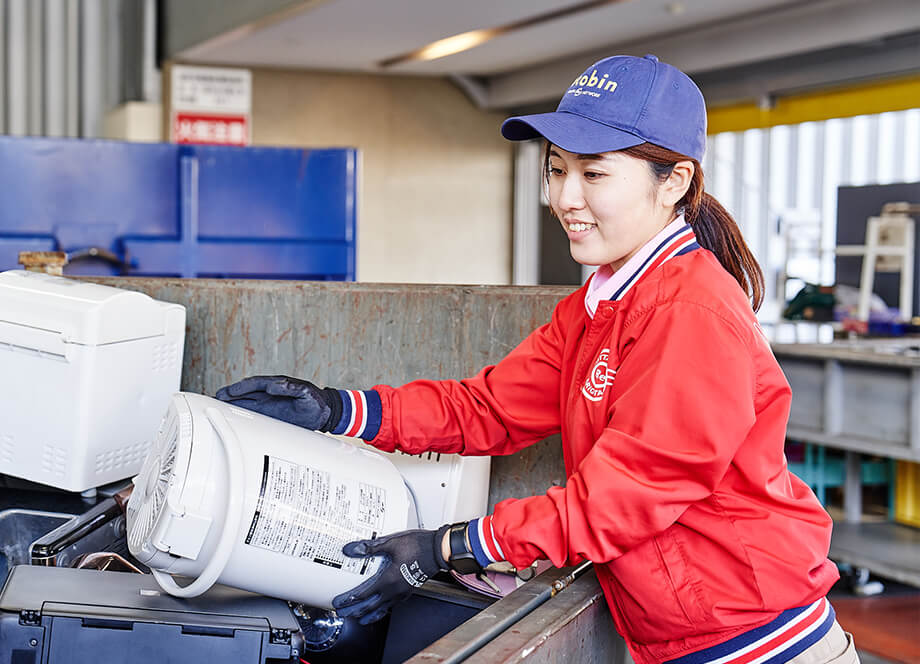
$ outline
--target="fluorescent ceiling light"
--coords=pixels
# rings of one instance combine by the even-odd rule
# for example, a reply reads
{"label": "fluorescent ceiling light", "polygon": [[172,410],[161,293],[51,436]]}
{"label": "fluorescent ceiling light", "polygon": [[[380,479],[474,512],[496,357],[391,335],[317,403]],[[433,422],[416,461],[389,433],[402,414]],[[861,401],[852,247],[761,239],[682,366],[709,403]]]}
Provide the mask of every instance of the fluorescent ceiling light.
{"label": "fluorescent ceiling light", "polygon": [[498,36],[514,31],[570,16],[574,14],[606,5],[623,2],[627,0],[589,0],[575,5],[497,27],[473,30],[437,40],[413,51],[389,58],[378,63],[379,67],[390,67],[404,62],[433,60],[472,49]]}
{"label": "fluorescent ceiling light", "polygon": [[471,49],[492,38],[494,31],[489,29],[481,29],[463,33],[442,39],[431,43],[417,51],[415,59],[422,60],[432,60],[451,55]]}

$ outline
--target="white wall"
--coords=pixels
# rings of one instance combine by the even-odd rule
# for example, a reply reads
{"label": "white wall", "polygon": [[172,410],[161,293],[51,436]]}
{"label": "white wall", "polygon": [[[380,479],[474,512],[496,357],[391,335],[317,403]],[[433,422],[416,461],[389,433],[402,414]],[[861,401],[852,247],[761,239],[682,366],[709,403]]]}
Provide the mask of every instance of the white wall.
{"label": "white wall", "polygon": [[153,102],[128,102],[117,107],[106,113],[104,117],[102,137],[108,139],[139,142],[158,142],[163,141],[163,131],[162,104]]}
{"label": "white wall", "polygon": [[359,281],[505,284],[511,281],[512,147],[498,132],[504,115],[480,111],[451,83],[437,79],[254,69],[253,74],[253,143],[257,145],[358,148],[360,154],[358,220],[357,274]]}

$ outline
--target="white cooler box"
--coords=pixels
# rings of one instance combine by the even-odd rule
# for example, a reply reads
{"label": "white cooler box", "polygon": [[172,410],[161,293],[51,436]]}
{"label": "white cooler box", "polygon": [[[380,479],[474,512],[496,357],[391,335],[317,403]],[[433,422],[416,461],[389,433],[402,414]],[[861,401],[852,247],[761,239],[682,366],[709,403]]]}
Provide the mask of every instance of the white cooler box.
{"label": "white cooler box", "polygon": [[0,273],[0,473],[71,491],[82,491],[136,475],[157,432],[159,423],[173,394],[179,389],[185,330],[185,307],[155,300],[144,294],[40,273],[9,271]]}

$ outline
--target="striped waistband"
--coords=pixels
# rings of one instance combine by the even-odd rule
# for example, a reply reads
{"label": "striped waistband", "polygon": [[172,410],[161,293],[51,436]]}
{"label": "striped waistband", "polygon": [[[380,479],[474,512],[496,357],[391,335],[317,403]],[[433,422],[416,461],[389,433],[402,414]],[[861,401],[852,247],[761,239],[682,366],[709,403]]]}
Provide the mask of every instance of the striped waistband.
{"label": "striped waistband", "polygon": [[665,662],[665,664],[779,664],[787,662],[820,640],[829,631],[835,620],[835,611],[825,597],[811,604],[785,611],[772,621],[734,637],[720,644]]}

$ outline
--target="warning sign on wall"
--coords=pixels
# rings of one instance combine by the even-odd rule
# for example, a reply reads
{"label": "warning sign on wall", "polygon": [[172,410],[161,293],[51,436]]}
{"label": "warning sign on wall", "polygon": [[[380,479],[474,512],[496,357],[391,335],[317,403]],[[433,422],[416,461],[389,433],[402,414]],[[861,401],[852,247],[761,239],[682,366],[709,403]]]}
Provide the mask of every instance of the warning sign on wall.
{"label": "warning sign on wall", "polygon": [[194,143],[244,146],[250,144],[251,132],[251,73],[244,69],[175,65],[171,71],[171,140],[178,143]]}

